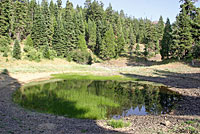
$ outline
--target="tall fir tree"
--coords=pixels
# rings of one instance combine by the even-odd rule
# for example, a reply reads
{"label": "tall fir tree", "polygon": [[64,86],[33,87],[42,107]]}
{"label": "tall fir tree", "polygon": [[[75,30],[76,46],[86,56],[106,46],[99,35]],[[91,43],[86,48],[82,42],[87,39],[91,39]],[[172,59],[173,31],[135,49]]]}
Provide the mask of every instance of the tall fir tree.
{"label": "tall fir tree", "polygon": [[163,38],[161,42],[161,53],[162,59],[167,59],[165,58],[169,59],[170,52],[170,48],[172,44],[172,36],[171,34],[172,30],[169,18],[168,17],[165,25]]}
{"label": "tall fir tree", "polygon": [[96,38],[97,28],[95,22],[90,20],[89,18],[88,23],[88,37],[89,35],[88,40],[88,48],[89,48],[94,52],[95,51],[96,41],[97,36]]}
{"label": "tall fir tree", "polygon": [[192,56],[191,49],[192,51],[192,46],[194,42],[194,38],[193,40],[191,31],[192,30],[191,21],[190,15],[186,13],[191,13],[189,12],[187,7],[188,5],[188,1],[192,2],[190,0],[186,0],[181,6],[181,11],[179,15],[177,16],[176,20],[176,24],[173,30],[174,30],[173,39],[173,49],[174,51],[173,56],[174,58],[183,59],[188,58]]}
{"label": "tall fir tree", "polygon": [[49,9],[47,0],[43,0],[41,6],[42,4],[42,12],[44,19],[45,26],[42,28],[46,28],[44,29],[43,29],[45,33],[46,37],[44,38],[46,38],[48,43],[43,43],[45,44],[49,44],[50,47],[52,45],[53,31],[53,21],[51,15],[51,13]]}
{"label": "tall fir tree", "polygon": [[26,20],[27,16],[27,3],[26,1],[22,2],[18,0],[14,2],[14,27],[15,37],[17,40],[21,40],[24,34],[26,25],[27,21],[26,23],[27,19]]}
{"label": "tall fir tree", "polygon": [[76,47],[75,41],[76,41],[75,33],[74,28],[75,27],[73,21],[73,4],[68,0],[67,0],[66,7],[65,6],[64,21],[64,27],[65,31],[64,29],[65,35],[65,41],[66,53],[65,55],[66,57],[71,54],[69,53],[74,50]]}
{"label": "tall fir tree", "polygon": [[112,26],[110,24],[110,27],[108,31],[106,32],[102,41],[102,45],[100,47],[100,55],[99,55],[103,60],[107,60],[111,59],[115,57],[115,46],[116,48],[115,38]]}
{"label": "tall fir tree", "polygon": [[[56,51],[57,55],[57,56],[62,57],[64,57],[66,52],[65,40],[64,31],[63,23],[61,19],[54,19],[54,24],[53,22],[54,28],[54,32],[53,36],[52,45],[53,49]],[[59,16],[58,18],[60,18]]]}
{"label": "tall fir tree", "polygon": [[160,16],[157,26],[157,30],[158,40],[161,41],[163,37],[165,25],[163,19],[163,18],[164,17]]}
{"label": "tall fir tree", "polygon": [[0,3],[0,36],[4,36],[9,37],[9,32],[11,20],[11,4],[12,6],[11,0],[2,0]]}
{"label": "tall fir tree", "polygon": [[14,46],[13,49],[13,55],[12,53],[13,58],[18,59],[18,60],[21,59],[21,48],[18,40],[15,40]]}
{"label": "tall fir tree", "polygon": [[45,21],[45,17],[43,15],[40,7],[39,6],[36,10],[34,17],[33,26],[31,35],[32,41],[33,39],[34,46],[36,49],[40,49],[41,47],[45,46],[46,42],[48,42],[46,26]]}

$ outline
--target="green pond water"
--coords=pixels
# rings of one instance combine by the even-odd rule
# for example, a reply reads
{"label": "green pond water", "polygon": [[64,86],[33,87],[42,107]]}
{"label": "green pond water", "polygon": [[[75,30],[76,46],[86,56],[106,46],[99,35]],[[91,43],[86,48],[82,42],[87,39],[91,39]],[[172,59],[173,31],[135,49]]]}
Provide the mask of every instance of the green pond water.
{"label": "green pond water", "polygon": [[21,88],[14,93],[13,98],[14,102],[18,103],[23,107],[32,110],[45,113],[49,113],[68,117],[79,118],[98,119],[115,118],[119,118],[132,115],[149,115],[147,114],[157,115],[164,114],[170,112],[180,98],[178,94],[173,92],[169,90],[165,87],[158,87],[146,84],[142,85],[135,82],[124,82],[108,80],[109,81],[89,80],[59,80],[61,81],[48,82],[30,86],[26,86]]}

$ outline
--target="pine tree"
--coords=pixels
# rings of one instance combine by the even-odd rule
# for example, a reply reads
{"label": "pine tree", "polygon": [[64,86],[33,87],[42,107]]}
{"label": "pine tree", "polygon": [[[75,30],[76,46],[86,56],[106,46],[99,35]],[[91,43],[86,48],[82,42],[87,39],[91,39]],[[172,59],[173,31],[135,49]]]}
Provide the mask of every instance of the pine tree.
{"label": "pine tree", "polygon": [[199,58],[200,56],[200,8],[196,8],[196,10],[195,8],[196,14],[193,21],[192,22],[192,35],[195,42],[194,44],[193,51],[193,57],[195,58]]}
{"label": "pine tree", "polygon": [[55,18],[54,20],[54,32],[53,36],[52,45],[53,49],[56,51],[57,55],[58,56],[59,56],[63,57],[64,56],[66,51],[65,42],[64,29],[62,20],[58,19],[57,22]]}
{"label": "pine tree", "polygon": [[83,50],[81,51],[86,51],[87,49],[86,41],[85,40],[85,36],[83,35],[79,35],[78,45],[78,49]]}
{"label": "pine tree", "polygon": [[19,40],[21,40],[22,36],[24,35],[26,24],[27,19],[24,18],[27,18],[27,2],[25,1],[26,2],[22,2],[18,0],[14,2],[14,27],[15,37]]}
{"label": "pine tree", "polygon": [[137,43],[135,51],[137,56],[139,56],[140,47],[141,46]]}
{"label": "pine tree", "polygon": [[26,19],[27,19],[26,22],[26,26],[25,30],[26,34],[27,35],[31,34],[33,26],[34,17],[37,7],[37,5],[36,0],[30,0],[32,1],[28,2],[28,8],[27,6],[28,9]]}
{"label": "pine tree", "polygon": [[75,39],[74,23],[73,22],[73,4],[68,0],[66,4],[65,12],[64,17],[64,21],[65,37],[65,41],[66,53],[65,55],[66,57],[71,54],[69,53],[74,50],[76,48]]}
{"label": "pine tree", "polygon": [[47,41],[44,45],[45,45],[45,47],[43,51],[43,57],[47,59],[50,59],[50,54],[49,45]]}
{"label": "pine tree", "polygon": [[51,47],[52,43],[53,29],[53,23],[52,19],[48,5],[48,2],[45,0],[43,0],[42,3],[42,8],[41,6],[42,10],[42,13],[44,17],[44,25],[46,25],[42,27],[45,28],[42,30],[46,33],[44,35],[46,36],[43,38],[46,38],[48,42],[48,43]]}
{"label": "pine tree", "polygon": [[158,40],[161,41],[163,37],[164,31],[165,26],[164,23],[162,16],[160,16],[157,26],[157,28]]}
{"label": "pine tree", "polygon": [[114,24],[114,15],[113,17],[114,12],[112,8],[111,2],[110,4],[109,2],[109,7],[107,8],[105,12],[106,16],[106,20],[109,22],[111,23],[109,24]]}
{"label": "pine tree", "polygon": [[57,5],[60,10],[62,5],[62,0],[57,0]]}
{"label": "pine tree", "polygon": [[192,56],[191,49],[192,49],[192,45],[194,42],[193,38],[192,37],[192,32],[191,34],[192,27],[190,21],[190,16],[186,13],[190,12],[186,10],[187,4],[185,4],[189,1],[186,1],[186,3],[184,3],[181,5],[181,9],[182,8],[180,13],[176,20],[176,24],[173,30],[174,30],[173,39],[173,51],[174,49],[173,57],[180,59],[188,58]]}
{"label": "pine tree", "polygon": [[129,34],[129,51],[132,56],[132,54],[133,48],[136,42],[136,36],[134,35],[132,27],[131,28]]}
{"label": "pine tree", "polygon": [[53,2],[53,0],[51,0],[49,7],[50,12],[51,16],[54,16],[55,14],[55,6]]}
{"label": "pine tree", "polygon": [[49,32],[45,29],[47,29],[45,21],[45,17],[43,15],[41,11],[41,9],[42,8],[38,7],[35,13],[34,18],[33,26],[31,35],[32,41],[33,39],[34,46],[36,49],[40,49],[41,47],[45,46],[46,42],[48,42],[48,33],[46,32]]}
{"label": "pine tree", "polygon": [[17,39],[14,44],[13,51],[13,56],[12,54],[13,58],[20,60],[18,59],[21,59],[21,49],[19,43],[19,42]]}
{"label": "pine tree", "polygon": [[172,30],[169,18],[168,17],[165,25],[165,26],[163,38],[161,42],[161,53],[162,59],[167,59],[165,58],[169,59],[170,47],[172,43],[172,35],[171,34]]}
{"label": "pine tree", "polygon": [[0,2],[0,36],[4,36],[9,37],[9,32],[11,17],[11,12],[10,14],[11,10],[11,0],[4,0]]}
{"label": "pine tree", "polygon": [[112,26],[110,24],[110,27],[108,31],[106,32],[102,42],[102,45],[100,47],[100,54],[99,56],[104,60],[108,60],[115,57],[115,47],[116,47],[114,35]]}
{"label": "pine tree", "polygon": [[126,43],[124,37],[123,30],[122,29],[121,18],[120,17],[115,21],[117,21],[116,24],[115,35],[116,49],[116,57],[117,57],[121,55],[125,52],[125,47]]}
{"label": "pine tree", "polygon": [[97,31],[95,22],[90,20],[89,18],[88,23],[88,35],[89,35],[88,39],[89,37],[88,42],[88,48],[89,48],[94,52],[95,51],[96,39],[97,38],[96,35]]}

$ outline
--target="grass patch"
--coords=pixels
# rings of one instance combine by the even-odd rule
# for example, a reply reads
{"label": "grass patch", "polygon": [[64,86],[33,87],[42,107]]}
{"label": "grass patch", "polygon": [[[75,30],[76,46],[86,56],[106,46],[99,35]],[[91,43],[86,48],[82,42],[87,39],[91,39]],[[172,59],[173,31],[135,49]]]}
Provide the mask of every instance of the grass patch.
{"label": "grass patch", "polygon": [[120,128],[129,127],[131,123],[129,122],[125,122],[122,120],[117,120],[111,119],[113,120],[109,120],[107,123],[108,125],[114,128]]}
{"label": "grass patch", "polygon": [[58,79],[71,80],[97,80],[101,81],[110,80],[127,81],[134,81],[139,80],[134,78],[124,77],[119,75],[105,76],[88,75],[84,75],[72,74],[54,74],[52,75],[54,79]]}

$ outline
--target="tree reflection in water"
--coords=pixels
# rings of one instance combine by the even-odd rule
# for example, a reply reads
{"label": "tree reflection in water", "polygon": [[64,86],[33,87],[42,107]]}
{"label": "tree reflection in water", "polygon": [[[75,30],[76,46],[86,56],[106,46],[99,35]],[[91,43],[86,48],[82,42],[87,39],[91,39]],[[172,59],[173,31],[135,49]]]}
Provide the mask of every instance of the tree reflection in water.
{"label": "tree reflection in water", "polygon": [[14,101],[26,108],[36,110],[41,112],[52,113],[58,115],[63,115],[68,117],[81,118],[97,119],[112,118],[118,118],[126,116],[135,115],[144,115],[151,114],[155,115],[164,114],[170,112],[173,108],[176,103],[180,98],[178,94],[173,92],[169,90],[165,87],[158,87],[150,85],[144,84],[139,84],[135,82],[106,81],[79,80],[62,80],[64,81],[51,82],[22,88],[17,91],[14,95]]}

